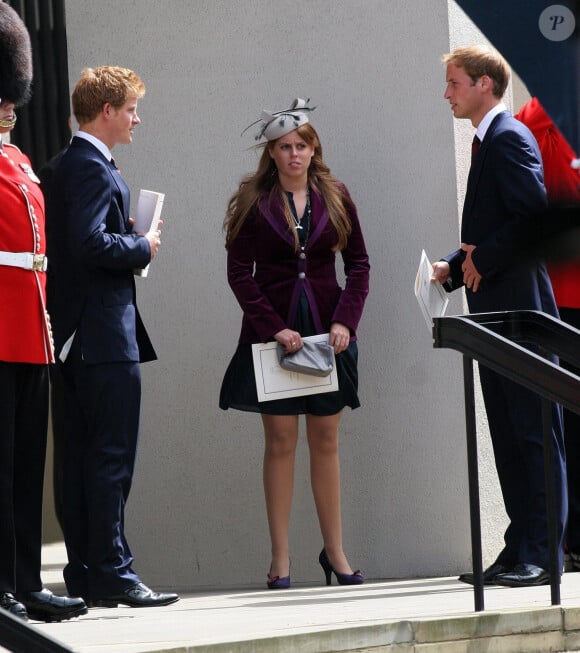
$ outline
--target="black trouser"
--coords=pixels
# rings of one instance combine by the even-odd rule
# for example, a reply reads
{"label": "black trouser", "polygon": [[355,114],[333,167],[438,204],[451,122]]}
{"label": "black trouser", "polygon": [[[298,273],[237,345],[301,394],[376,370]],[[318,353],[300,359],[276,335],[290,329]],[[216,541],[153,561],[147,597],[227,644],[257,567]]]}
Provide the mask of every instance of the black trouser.
{"label": "black trouser", "polygon": [[64,411],[65,407],[64,388],[64,383],[62,372],[58,366],[55,365],[50,368],[50,398],[51,420],[53,443],[53,487],[54,503],[56,518],[62,530],[63,524],[62,505],[63,501],[62,494],[62,481],[64,462],[64,450],[65,446],[64,425]]}
{"label": "black trouser", "polygon": [[[496,466],[505,506],[510,522],[504,536],[505,546],[496,561],[509,567],[519,563],[526,563],[549,569],[550,560],[548,542],[547,516],[544,477],[544,462],[542,400],[537,394],[480,364],[479,371]],[[560,406],[552,403],[552,438],[554,470],[554,485],[558,531],[558,566],[563,566],[563,547],[567,513],[566,474],[563,431]]]}
{"label": "black trouser", "polygon": [[133,558],[124,533],[124,513],[132,482],[138,436],[141,392],[140,365],[136,362],[120,362],[89,365],[84,360],[76,337],[66,362],[61,368],[64,382],[65,402],[64,424],[65,428],[64,464],[62,480],[62,510],[65,542],[68,556],[68,563],[63,572],[69,594],[91,600],[97,600],[118,594],[141,581],[131,567]]}
{"label": "black trouser", "polygon": [[41,589],[42,505],[48,419],[48,392],[49,388],[48,365],[0,362],[0,592],[20,592],[37,591]]}

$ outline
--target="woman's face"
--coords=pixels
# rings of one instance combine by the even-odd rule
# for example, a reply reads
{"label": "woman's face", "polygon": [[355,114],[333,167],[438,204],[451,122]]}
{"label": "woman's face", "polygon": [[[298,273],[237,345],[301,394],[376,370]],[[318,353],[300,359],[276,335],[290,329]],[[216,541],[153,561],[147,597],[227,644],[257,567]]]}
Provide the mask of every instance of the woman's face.
{"label": "woman's face", "polygon": [[314,147],[306,143],[295,130],[291,132],[281,137],[269,145],[269,152],[277,167],[279,176],[296,179],[302,177],[306,179],[311,160],[314,155]]}

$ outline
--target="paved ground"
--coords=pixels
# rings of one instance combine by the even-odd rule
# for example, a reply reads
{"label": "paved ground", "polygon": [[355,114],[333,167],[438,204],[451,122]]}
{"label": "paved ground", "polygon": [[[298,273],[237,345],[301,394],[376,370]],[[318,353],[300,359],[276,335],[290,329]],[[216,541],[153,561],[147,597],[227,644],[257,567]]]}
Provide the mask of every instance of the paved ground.
{"label": "paved ground", "polygon": [[[170,607],[141,609],[90,609],[87,616],[59,624],[30,623],[37,628],[80,653],[269,653],[287,651],[305,653],[337,651],[396,651],[402,653],[539,653],[580,650],[580,573],[566,573],[561,584],[562,607],[550,607],[550,587],[520,589],[492,587],[485,590],[485,613],[474,613],[472,588],[452,578],[433,578],[365,583],[361,586],[347,587],[304,586],[285,591],[198,592],[187,595]],[[62,591],[63,545],[45,546],[43,580],[51,589]]]}

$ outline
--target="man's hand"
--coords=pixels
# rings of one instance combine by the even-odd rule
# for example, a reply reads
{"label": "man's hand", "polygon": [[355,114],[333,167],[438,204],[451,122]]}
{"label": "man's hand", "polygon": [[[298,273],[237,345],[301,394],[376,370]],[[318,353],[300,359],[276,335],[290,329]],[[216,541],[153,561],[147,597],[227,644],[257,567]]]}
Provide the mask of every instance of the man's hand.
{"label": "man's hand", "polygon": [[467,253],[465,259],[462,265],[463,277],[463,281],[466,287],[471,289],[474,293],[477,292],[482,276],[478,271],[472,259],[472,253],[476,246],[462,243],[460,249]]}
{"label": "man's hand", "polygon": [[444,261],[438,261],[432,264],[432,270],[431,281],[437,281],[442,284],[446,283],[449,277],[450,271],[450,267],[448,262]]}
{"label": "man's hand", "polygon": [[158,226],[157,230],[152,230],[148,232],[144,235],[149,242],[151,251],[151,261],[156,256],[160,245],[161,228],[163,224],[163,220],[159,220]]}

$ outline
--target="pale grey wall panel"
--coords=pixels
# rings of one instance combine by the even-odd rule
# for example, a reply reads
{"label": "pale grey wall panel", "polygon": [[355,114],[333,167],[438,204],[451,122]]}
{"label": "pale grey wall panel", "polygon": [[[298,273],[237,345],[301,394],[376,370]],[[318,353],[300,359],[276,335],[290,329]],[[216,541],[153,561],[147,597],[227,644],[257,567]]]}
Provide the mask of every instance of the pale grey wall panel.
{"label": "pale grey wall panel", "polygon": [[[186,588],[264,584],[269,562],[269,546],[261,480],[262,434],[258,416],[217,409],[222,374],[235,347],[242,315],[225,280],[225,255],[221,225],[227,200],[243,174],[255,168],[252,129],[240,138],[241,129],[259,117],[262,108],[284,109],[295,96],[310,97],[318,107],[312,119],[321,136],[325,157],[334,173],[347,184],[359,209],[371,259],[371,291],[359,333],[361,410],[345,412],[341,437],[344,539],[350,561],[372,578],[457,574],[469,564],[469,534],[460,355],[450,351],[435,351],[413,294],[414,277],[423,246],[433,259],[456,247],[459,235],[453,122],[444,95],[444,71],[439,57],[449,49],[448,0],[294,0],[206,0],[76,0],[67,4],[71,88],[84,66],[108,63],[134,68],[148,84],[139,112],[143,121],[131,147],[118,147],[114,154],[136,198],[139,186],[165,192],[163,247],[146,280],[137,280],[140,308],[159,355],[159,361],[143,366],[144,395],[139,459],[127,516],[127,529],[139,572],[148,584]],[[300,440],[291,536],[293,581],[323,582],[317,558],[321,542],[309,486],[306,441]],[[450,313],[462,312],[460,296],[452,298]]]}

